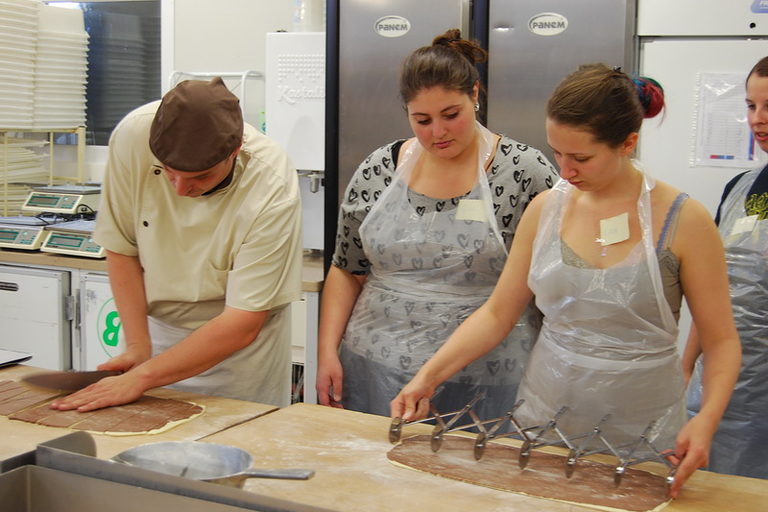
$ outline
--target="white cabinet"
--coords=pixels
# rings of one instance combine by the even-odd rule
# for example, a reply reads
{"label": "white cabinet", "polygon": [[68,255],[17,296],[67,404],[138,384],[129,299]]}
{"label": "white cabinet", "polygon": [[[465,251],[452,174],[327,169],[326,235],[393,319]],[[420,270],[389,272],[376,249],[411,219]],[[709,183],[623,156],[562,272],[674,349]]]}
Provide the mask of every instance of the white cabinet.
{"label": "white cabinet", "polygon": [[[32,257],[35,261],[53,262],[57,265],[73,263],[71,267],[18,263],[17,253],[9,253],[8,259],[12,264],[0,264],[0,348],[33,354],[29,364],[48,369],[94,370],[102,363],[124,351],[125,347],[124,333],[111,291],[107,274],[102,271],[103,263],[84,259],[82,268],[77,268],[80,259],[36,252]],[[305,291],[301,300],[290,304],[292,359],[296,377],[301,376],[302,380],[293,383],[296,390],[304,382],[304,402],[316,403],[315,386],[319,292]],[[6,253],[0,251],[0,262]]]}
{"label": "white cabinet", "polygon": [[122,353],[125,349],[124,333],[111,291],[107,274],[85,273],[80,275],[79,286],[80,319],[79,360],[80,368],[84,370],[96,370],[98,365]]}
{"label": "white cabinet", "polygon": [[637,8],[637,33],[641,36],[749,36],[762,37],[766,34],[768,6],[761,1],[751,0],[639,0]]}
{"label": "white cabinet", "polygon": [[29,353],[33,355],[28,364],[46,369],[61,370],[72,368],[71,340],[72,336],[72,321],[74,317],[74,303],[70,287],[70,272],[64,270],[46,269],[0,265],[0,348]]}

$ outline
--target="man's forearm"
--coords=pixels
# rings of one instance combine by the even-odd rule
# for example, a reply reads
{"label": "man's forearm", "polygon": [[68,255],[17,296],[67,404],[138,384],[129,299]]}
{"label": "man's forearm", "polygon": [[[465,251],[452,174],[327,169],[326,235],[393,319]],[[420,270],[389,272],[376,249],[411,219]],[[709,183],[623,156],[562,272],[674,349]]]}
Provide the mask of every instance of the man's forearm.
{"label": "man's forearm", "polygon": [[111,289],[125,334],[125,339],[129,350],[138,350],[145,351],[148,356],[151,352],[151,340],[148,329],[147,318],[147,306],[142,267],[138,258],[107,251],[107,265]]}
{"label": "man's forearm", "polygon": [[162,353],[158,354],[135,369],[142,381],[149,387],[157,387],[167,385],[197,375],[223,361],[233,354],[256,340],[268,316],[269,311],[250,312],[227,307],[223,312]]}

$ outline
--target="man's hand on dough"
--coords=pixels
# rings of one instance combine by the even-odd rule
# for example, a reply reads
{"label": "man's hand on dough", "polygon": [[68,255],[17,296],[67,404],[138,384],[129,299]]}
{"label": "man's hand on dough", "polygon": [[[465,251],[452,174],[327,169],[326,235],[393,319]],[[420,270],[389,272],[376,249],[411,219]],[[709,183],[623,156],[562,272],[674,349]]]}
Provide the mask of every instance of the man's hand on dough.
{"label": "man's hand on dough", "polygon": [[75,409],[80,412],[85,412],[111,406],[120,405],[136,401],[140,398],[145,390],[139,383],[137,379],[131,372],[117,376],[107,377],[85,388],[51,403],[50,408],[61,410],[71,410]]}

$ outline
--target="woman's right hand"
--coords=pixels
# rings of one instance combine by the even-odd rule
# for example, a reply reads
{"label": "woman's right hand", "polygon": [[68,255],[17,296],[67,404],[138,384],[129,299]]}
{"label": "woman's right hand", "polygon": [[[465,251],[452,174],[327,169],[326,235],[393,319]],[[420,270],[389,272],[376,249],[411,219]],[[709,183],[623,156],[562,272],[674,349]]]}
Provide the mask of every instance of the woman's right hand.
{"label": "woman's right hand", "polygon": [[318,363],[316,386],[318,401],[320,404],[337,408],[343,408],[342,402],[343,392],[343,369],[338,354],[334,353],[320,357]]}
{"label": "woman's right hand", "polygon": [[405,421],[413,421],[425,418],[429,412],[430,399],[434,393],[434,387],[427,385],[417,374],[400,392],[390,403],[392,418],[400,418]]}

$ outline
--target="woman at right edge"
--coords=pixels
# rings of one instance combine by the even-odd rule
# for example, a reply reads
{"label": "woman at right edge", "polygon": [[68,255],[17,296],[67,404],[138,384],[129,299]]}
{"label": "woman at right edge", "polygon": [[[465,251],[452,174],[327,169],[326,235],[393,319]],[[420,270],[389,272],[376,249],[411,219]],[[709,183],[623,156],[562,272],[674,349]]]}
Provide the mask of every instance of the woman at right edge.
{"label": "woman at right edge", "polygon": [[[742,173],[732,179],[725,187],[716,220],[725,246],[734,318],[742,341],[743,357],[739,379],[713,440],[708,469],[720,473],[768,479],[768,200],[768,166]],[[755,141],[764,152],[768,152],[768,57],[763,57],[749,72],[746,83],[747,120]],[[696,326],[691,331],[683,358],[684,370],[693,376],[689,390],[689,410],[694,414],[701,409],[701,377],[700,368],[696,361],[700,353]]]}
{"label": "woman at right edge", "polygon": [[[727,405],[738,374],[741,348],[732,317],[723,247],[714,224],[704,206],[642,171],[633,157],[643,117],[652,117],[663,108],[663,90],[648,79],[633,79],[621,71],[599,64],[584,66],[564,79],[548,101],[546,129],[562,178],[554,188],[537,196],[523,215],[504,270],[489,300],[464,322],[391,403],[391,415],[407,421],[426,416],[429,400],[438,385],[465,365],[493,348],[508,332],[533,295],[545,318],[517,396],[525,401],[514,414],[523,426],[544,425],[564,406],[570,407],[557,424],[569,437],[591,431],[607,413],[611,415],[602,433],[616,447],[637,440],[652,420],[655,424],[648,439],[677,466],[675,481],[670,488],[670,497],[676,497],[690,474],[707,463],[712,438]],[[705,355],[703,403],[699,414],[685,422],[685,381],[676,342],[678,332],[676,318],[683,293],[701,335],[700,346]]]}

